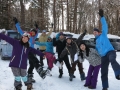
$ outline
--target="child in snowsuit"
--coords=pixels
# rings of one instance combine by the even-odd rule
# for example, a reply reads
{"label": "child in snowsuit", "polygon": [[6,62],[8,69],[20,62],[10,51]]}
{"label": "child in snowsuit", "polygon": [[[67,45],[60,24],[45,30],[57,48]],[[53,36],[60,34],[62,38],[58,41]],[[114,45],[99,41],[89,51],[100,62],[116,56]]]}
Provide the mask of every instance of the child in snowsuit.
{"label": "child in snowsuit", "polygon": [[99,16],[102,18],[100,18],[102,26],[102,32],[100,35],[100,31],[98,29],[94,29],[93,33],[96,39],[96,49],[101,57],[101,75],[103,90],[108,90],[107,88],[109,87],[108,82],[108,67],[110,62],[112,66],[112,68],[113,68],[116,79],[120,80],[120,66],[116,60],[116,53],[114,49],[107,36],[108,30],[108,26],[106,20],[104,16],[104,13],[102,9],[99,10]]}
{"label": "child in snowsuit", "polygon": [[86,45],[84,42],[81,42],[79,46],[80,50],[79,55],[79,60],[81,63],[85,60],[83,59],[87,59],[90,65],[89,66],[88,75],[87,73],[86,81],[84,86],[89,88],[90,89],[95,89],[96,88],[98,75],[101,65],[101,58],[97,51],[95,49],[91,48],[90,48],[87,46]]}
{"label": "child in snowsuit", "polygon": [[14,85],[16,89],[17,90],[21,90],[22,85],[21,80],[21,78],[27,87],[27,90],[31,90],[32,86],[31,79],[29,80],[27,77],[27,72],[26,74],[27,67],[27,63],[28,53],[31,52],[38,55],[43,57],[45,55],[39,51],[34,49],[29,46],[29,42],[28,41],[30,37],[31,36],[27,33],[24,33],[22,36],[21,40],[19,41],[9,37],[0,33],[0,39],[2,39],[9,43],[13,46],[12,56],[10,62],[9,67],[11,67],[13,74],[15,77]]}
{"label": "child in snowsuit", "polygon": [[62,62],[63,61],[62,58],[66,55],[70,55],[71,63],[70,77],[69,80],[72,81],[73,79],[73,75],[76,69],[76,66],[77,64],[79,69],[81,80],[85,80],[85,72],[84,74],[82,63],[81,63],[77,60],[79,59],[74,57],[77,55],[79,54],[77,54],[79,49],[78,46],[78,45],[85,35],[86,33],[86,29],[83,34],[82,33],[76,41],[72,41],[72,37],[66,37],[67,39],[66,47],[65,48],[62,52],[60,56],[60,60],[58,61]]}
{"label": "child in snowsuit", "polygon": [[48,37],[47,42],[42,43],[40,42],[35,42],[35,44],[42,46],[46,46],[46,48],[45,53],[44,53],[47,59],[48,63],[48,70],[47,74],[51,76],[52,74],[50,72],[53,67],[53,63],[56,58],[55,58],[53,50],[53,42],[51,37]]}

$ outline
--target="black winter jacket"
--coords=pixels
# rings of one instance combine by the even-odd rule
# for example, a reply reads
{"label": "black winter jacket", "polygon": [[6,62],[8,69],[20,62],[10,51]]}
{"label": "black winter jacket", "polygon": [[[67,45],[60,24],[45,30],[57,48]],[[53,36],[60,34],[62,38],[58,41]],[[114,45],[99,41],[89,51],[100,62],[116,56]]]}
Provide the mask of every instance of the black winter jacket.
{"label": "black winter jacket", "polygon": [[64,49],[66,46],[66,40],[64,39],[63,41],[59,40],[56,41],[56,38],[53,38],[53,46],[56,46],[57,47],[58,57],[59,57],[61,53]]}
{"label": "black winter jacket", "polygon": [[63,62],[61,61],[64,56],[66,55],[70,55],[71,59],[71,63],[75,62],[74,61],[74,56],[78,51],[79,50],[78,46],[79,44],[82,40],[86,33],[83,33],[83,35],[82,33],[76,41],[72,41],[71,45],[67,45],[66,43],[66,46],[60,55],[60,61]]}

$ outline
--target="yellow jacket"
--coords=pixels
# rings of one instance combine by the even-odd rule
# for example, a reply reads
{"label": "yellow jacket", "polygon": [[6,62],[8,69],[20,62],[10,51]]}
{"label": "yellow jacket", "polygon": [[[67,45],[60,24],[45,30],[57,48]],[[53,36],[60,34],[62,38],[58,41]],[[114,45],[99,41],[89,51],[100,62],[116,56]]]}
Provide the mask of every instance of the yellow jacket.
{"label": "yellow jacket", "polygon": [[[48,34],[45,35],[41,34],[38,41],[41,42],[47,42],[48,37],[50,36],[52,32],[52,28],[51,28]],[[45,50],[46,48],[46,46],[40,46],[40,50]]]}

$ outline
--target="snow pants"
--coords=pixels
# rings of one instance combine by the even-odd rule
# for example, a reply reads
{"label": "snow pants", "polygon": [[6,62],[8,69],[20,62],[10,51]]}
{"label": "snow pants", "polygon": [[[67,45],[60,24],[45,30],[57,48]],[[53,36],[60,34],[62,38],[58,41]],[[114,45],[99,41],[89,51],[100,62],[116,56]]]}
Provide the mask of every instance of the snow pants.
{"label": "snow pants", "polygon": [[[43,59],[44,58],[40,56],[40,63],[43,67],[44,66]],[[39,51],[44,52],[46,50],[41,50]]]}
{"label": "snow pants", "polygon": [[33,74],[33,70],[34,68],[38,68],[40,66],[39,61],[35,55],[33,53],[29,52],[28,56],[29,62],[28,74]]}
{"label": "snow pants", "polygon": [[[68,55],[66,55],[62,58],[67,68],[69,74],[70,74],[71,66],[69,60]],[[59,72],[61,76],[63,73],[63,67],[62,69],[60,68],[59,67]],[[58,58],[60,56],[58,53]]]}
{"label": "snow pants", "polygon": [[104,56],[103,56],[101,60],[102,60],[101,65],[101,74],[102,84],[103,88],[108,88],[109,87],[108,82],[108,67],[110,62],[112,66],[112,68],[114,71],[115,77],[119,75],[120,73],[120,66],[116,60],[116,53],[113,49],[112,51],[110,51]]}
{"label": "snow pants", "polygon": [[31,79],[27,78],[27,74],[26,69],[17,68],[15,67],[11,67],[11,69],[13,73],[14,77],[15,75],[14,86],[17,87],[19,85],[23,86],[22,85],[21,78],[25,84],[26,85],[31,84]]}
{"label": "snow pants", "polygon": [[81,64],[79,61],[75,61],[77,62],[72,63],[72,66],[70,71],[71,75],[72,73],[73,75],[76,70],[76,64],[78,67],[78,69],[81,75],[82,74],[84,73],[83,68],[82,62]]}
{"label": "snow pants", "polygon": [[47,59],[48,63],[48,68],[51,69],[53,68],[53,62],[54,62],[56,58],[55,58],[54,54],[47,52],[45,52],[45,55]]}
{"label": "snow pants", "polygon": [[101,65],[94,66],[90,65],[89,68],[86,79],[85,85],[89,86],[93,86],[91,87],[96,88],[98,75]]}

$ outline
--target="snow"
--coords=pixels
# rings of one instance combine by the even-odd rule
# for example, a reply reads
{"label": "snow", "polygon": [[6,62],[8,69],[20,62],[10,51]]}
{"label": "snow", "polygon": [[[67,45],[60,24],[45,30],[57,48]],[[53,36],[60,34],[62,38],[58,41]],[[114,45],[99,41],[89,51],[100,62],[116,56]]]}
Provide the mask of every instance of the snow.
{"label": "snow", "polygon": [[[64,67],[63,70],[64,71],[63,78],[58,78],[59,73],[58,68],[58,67],[54,65],[54,66],[51,72],[52,73],[52,77],[48,76],[44,79],[41,79],[38,74],[37,74],[35,70],[34,71],[34,78],[36,81],[37,82],[33,84],[33,88],[35,88],[32,90],[91,90],[83,86],[85,83],[85,81],[81,81],[80,79],[80,75],[78,71],[78,69],[76,66],[76,71],[74,75],[77,77],[71,81],[73,82],[69,81],[69,77],[68,72],[65,65],[62,67]],[[10,68],[9,66],[8,68],[9,62],[9,60],[0,60],[0,71],[1,69],[0,78],[0,90],[14,90],[14,77]],[[112,71],[111,63],[109,66],[109,90],[120,90],[120,81],[116,80],[114,74],[113,69]],[[99,71],[98,81],[96,90],[102,90],[101,75]],[[85,62],[83,64],[85,74],[87,75],[87,73],[89,66],[89,64],[86,59]],[[120,65],[120,52],[117,52],[117,57],[116,59]],[[44,67],[47,68],[47,63],[45,59],[44,61],[44,65],[45,63]],[[23,85],[22,90],[26,90],[26,88],[23,82]],[[87,35],[87,39],[89,37],[93,37],[91,35]],[[73,37],[77,37],[80,35],[76,35]],[[51,36],[55,35],[55,33],[51,33],[53,34]],[[113,37],[115,36],[110,36]],[[39,60],[39,57],[38,58]]]}

